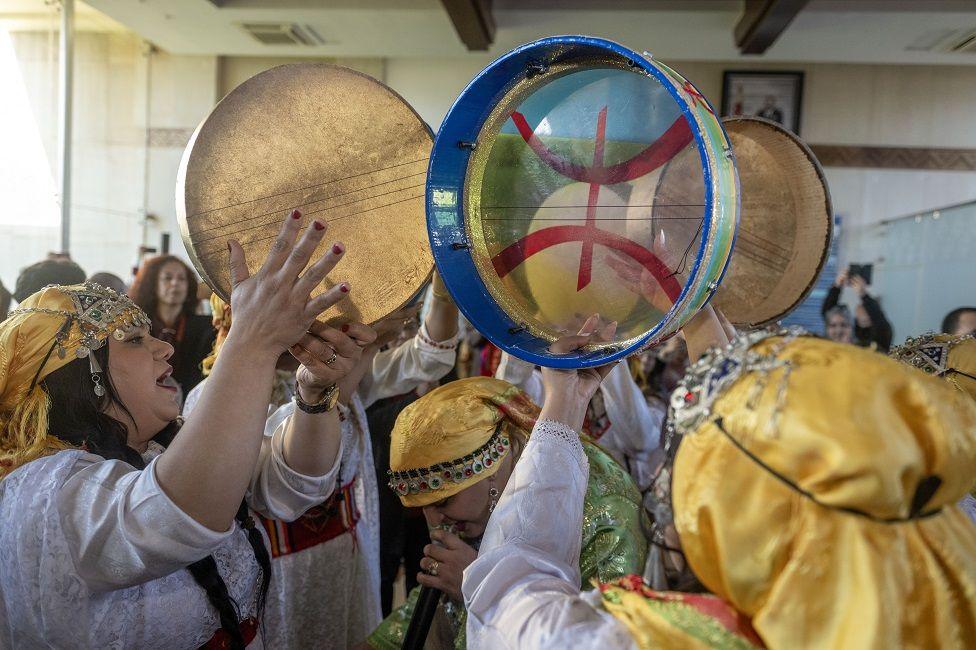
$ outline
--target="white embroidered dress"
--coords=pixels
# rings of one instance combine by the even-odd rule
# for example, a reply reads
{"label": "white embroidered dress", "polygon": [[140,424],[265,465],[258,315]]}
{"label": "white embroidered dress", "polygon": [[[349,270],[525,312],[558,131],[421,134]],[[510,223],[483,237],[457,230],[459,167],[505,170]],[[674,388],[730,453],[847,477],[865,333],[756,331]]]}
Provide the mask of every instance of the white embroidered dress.
{"label": "white embroidered dress", "polygon": [[[0,482],[0,648],[196,648],[210,639],[220,626],[217,613],[185,567],[211,553],[232,598],[240,605],[241,619],[256,615],[261,573],[244,531],[235,523],[226,533],[209,530],[182,511],[162,492],[155,475],[156,459],[163,450],[155,444],[144,456],[149,465],[141,471],[126,463],[77,450],[62,451],[21,466]],[[281,519],[292,519],[327,498],[335,485],[338,463],[325,476],[311,477],[296,473],[283,462],[281,430],[265,438],[249,488],[248,502],[256,511]],[[260,634],[250,647],[262,647]]]}
{"label": "white embroidered dress", "polygon": [[[345,534],[308,548],[272,559],[273,577],[266,609],[264,634],[269,648],[346,648],[361,644],[381,621],[379,558],[379,499],[369,431],[364,409],[377,400],[411,391],[426,382],[437,381],[454,367],[454,340],[433,346],[425,342],[430,336],[422,329],[422,337],[415,337],[392,349],[377,354],[370,372],[365,376],[347,408],[341,406],[343,447],[341,462],[341,486],[353,482],[353,494],[359,517],[354,534]],[[294,412],[294,402],[288,402],[269,417],[268,430],[281,426]]]}

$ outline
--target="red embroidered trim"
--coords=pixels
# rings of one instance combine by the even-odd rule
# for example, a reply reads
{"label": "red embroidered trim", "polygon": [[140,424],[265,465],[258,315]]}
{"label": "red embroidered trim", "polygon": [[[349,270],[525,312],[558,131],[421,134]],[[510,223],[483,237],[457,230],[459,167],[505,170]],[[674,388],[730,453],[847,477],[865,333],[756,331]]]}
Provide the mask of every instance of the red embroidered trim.
{"label": "red embroidered trim", "polygon": [[361,516],[356,506],[353,493],[354,478],[329,498],[326,502],[312,508],[295,522],[285,522],[259,517],[269,537],[271,554],[273,558],[298,552],[329,541],[349,532],[355,533],[355,527]]}

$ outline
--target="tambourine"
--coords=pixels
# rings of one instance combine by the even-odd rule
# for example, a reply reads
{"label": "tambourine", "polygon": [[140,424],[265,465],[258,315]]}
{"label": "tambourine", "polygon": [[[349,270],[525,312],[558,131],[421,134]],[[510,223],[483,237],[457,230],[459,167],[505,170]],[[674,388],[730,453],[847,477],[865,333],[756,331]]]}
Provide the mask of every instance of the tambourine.
{"label": "tambourine", "polygon": [[[559,367],[587,367],[605,364],[670,336],[697,313],[719,286],[731,255],[739,211],[738,176],[729,140],[712,106],[689,81],[653,58],[604,39],[579,36],[546,38],[517,48],[489,65],[465,88],[445,118],[433,146],[426,189],[427,225],[436,264],[457,305],[472,324],[501,349],[535,364]],[[557,337],[576,331],[593,312],[617,324],[615,339],[569,355],[553,355],[547,348]]]}
{"label": "tambourine", "polygon": [[186,148],[179,170],[176,200],[184,244],[198,272],[216,293],[226,300],[231,290],[227,267],[227,239],[234,237],[242,243],[252,274],[261,266],[286,214],[297,207],[308,224],[313,218],[327,223],[329,230],[312,259],[319,257],[335,240],[346,243],[348,252],[319,292],[344,279],[354,288],[347,298],[321,316],[322,321],[355,320],[372,324],[412,301],[430,277],[433,267],[424,216],[425,178],[433,134],[414,110],[397,94],[375,79],[343,67],[315,62],[279,66],[250,78],[227,95],[198,127]]}

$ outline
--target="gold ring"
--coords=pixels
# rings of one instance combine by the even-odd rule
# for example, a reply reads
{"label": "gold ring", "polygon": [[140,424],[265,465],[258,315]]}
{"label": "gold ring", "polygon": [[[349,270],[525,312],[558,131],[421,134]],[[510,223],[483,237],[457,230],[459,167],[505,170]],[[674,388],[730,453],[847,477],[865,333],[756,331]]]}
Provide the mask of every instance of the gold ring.
{"label": "gold ring", "polygon": [[435,560],[431,560],[429,564],[428,570],[428,574],[435,577],[438,575],[438,569],[439,563]]}

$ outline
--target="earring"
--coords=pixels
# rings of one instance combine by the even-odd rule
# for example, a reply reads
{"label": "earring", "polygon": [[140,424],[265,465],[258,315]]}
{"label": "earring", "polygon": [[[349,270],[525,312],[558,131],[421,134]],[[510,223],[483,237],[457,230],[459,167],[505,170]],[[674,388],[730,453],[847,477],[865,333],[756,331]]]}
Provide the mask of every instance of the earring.
{"label": "earring", "polygon": [[500,494],[498,490],[495,485],[494,476],[489,478],[489,505],[488,509],[490,514],[494,511]]}
{"label": "earring", "polygon": [[91,379],[94,385],[93,389],[94,393],[97,397],[102,397],[105,395],[106,391],[101,379],[101,373],[103,372],[100,365],[95,357],[94,353],[89,353],[88,356],[90,364]]}

